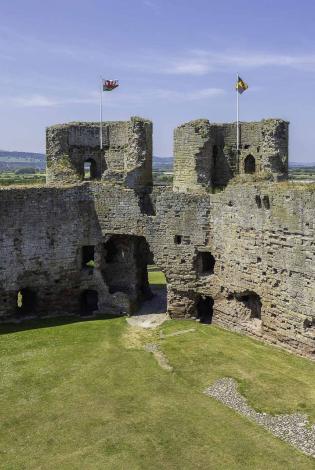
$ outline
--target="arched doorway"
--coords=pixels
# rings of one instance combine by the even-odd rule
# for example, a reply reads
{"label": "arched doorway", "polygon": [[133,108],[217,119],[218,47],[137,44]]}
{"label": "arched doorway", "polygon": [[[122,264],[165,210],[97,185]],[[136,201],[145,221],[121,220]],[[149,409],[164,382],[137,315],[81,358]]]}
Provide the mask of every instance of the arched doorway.
{"label": "arched doorway", "polygon": [[244,170],[245,174],[254,174],[256,170],[256,165],[255,158],[252,156],[254,155],[247,155],[244,161]]}
{"label": "arched doorway", "polygon": [[97,179],[98,176],[97,171],[97,165],[95,160],[91,158],[90,158],[84,161],[84,180],[90,180]]}
{"label": "arched doorway", "polygon": [[167,309],[167,293],[165,276],[154,264],[153,256],[148,243],[143,236],[115,234],[106,237],[103,247],[102,268],[101,268],[104,281],[108,287],[109,294],[114,296],[113,301],[119,299],[121,293],[126,294],[130,303],[129,312],[127,312],[125,307],[121,310],[127,313],[165,313]]}

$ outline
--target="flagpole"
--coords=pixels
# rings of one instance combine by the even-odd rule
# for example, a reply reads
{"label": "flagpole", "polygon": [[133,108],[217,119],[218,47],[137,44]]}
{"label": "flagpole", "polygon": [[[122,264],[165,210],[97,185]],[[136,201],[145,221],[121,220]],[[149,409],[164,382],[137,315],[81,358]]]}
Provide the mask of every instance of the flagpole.
{"label": "flagpole", "polygon": [[[237,102],[236,108],[237,114],[237,124],[236,128],[237,132],[237,156],[238,158],[239,150],[239,97],[238,86],[236,88]],[[238,72],[237,75],[237,86],[238,84],[239,76]]]}
{"label": "flagpole", "polygon": [[101,76],[100,79],[100,150],[104,149],[103,148],[103,144],[102,127],[102,100],[103,92],[102,88],[103,80]]}

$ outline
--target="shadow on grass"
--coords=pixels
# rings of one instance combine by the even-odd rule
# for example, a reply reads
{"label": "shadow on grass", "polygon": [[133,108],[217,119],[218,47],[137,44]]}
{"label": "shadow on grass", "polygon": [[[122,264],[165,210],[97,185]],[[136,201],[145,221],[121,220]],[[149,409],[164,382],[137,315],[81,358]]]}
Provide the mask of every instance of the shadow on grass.
{"label": "shadow on grass", "polygon": [[0,335],[8,334],[13,333],[35,329],[45,328],[64,325],[69,324],[87,322],[87,321],[104,320],[117,318],[121,318],[119,315],[105,314],[99,314],[101,315],[89,316],[65,316],[50,318],[27,319],[16,322],[0,324]]}

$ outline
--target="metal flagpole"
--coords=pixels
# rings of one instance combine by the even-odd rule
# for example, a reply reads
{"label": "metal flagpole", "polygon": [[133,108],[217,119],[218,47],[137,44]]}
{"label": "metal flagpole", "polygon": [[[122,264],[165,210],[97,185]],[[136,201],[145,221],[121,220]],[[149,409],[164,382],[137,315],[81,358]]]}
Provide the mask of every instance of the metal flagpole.
{"label": "metal flagpole", "polygon": [[237,101],[237,135],[237,157],[239,153],[239,119],[239,94],[238,87],[239,75],[237,72],[237,85],[236,89]]}
{"label": "metal flagpole", "polygon": [[103,87],[103,80],[101,76],[100,78],[100,147],[101,151],[103,148],[103,144],[102,127],[102,105]]}

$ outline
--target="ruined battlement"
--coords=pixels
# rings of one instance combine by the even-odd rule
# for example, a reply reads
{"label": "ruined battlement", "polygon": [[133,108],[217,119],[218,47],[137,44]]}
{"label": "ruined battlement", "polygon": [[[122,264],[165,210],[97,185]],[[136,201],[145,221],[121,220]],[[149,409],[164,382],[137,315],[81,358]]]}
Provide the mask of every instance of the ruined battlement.
{"label": "ruined battlement", "polygon": [[103,150],[100,149],[100,123],[76,122],[52,126],[47,129],[46,137],[47,157],[47,183],[59,182],[64,183],[75,183],[84,179],[84,163],[90,163],[91,179],[118,183],[129,188],[138,189],[143,187],[152,186],[152,122],[133,116],[130,121],[104,122],[102,128]]}
{"label": "ruined battlement", "polygon": [[278,119],[270,119],[257,122],[240,123],[240,143],[239,150],[237,154],[236,134],[237,136],[236,123],[222,124],[214,124],[205,119],[201,119],[186,123],[175,129],[174,136],[174,191],[197,192],[211,190],[217,187],[225,187],[234,176],[245,174],[250,181],[254,178],[280,180],[286,179],[288,174],[288,122]]}
{"label": "ruined battlement", "polygon": [[[313,358],[315,354],[315,186],[278,181],[287,177],[288,157],[288,123],[281,120],[267,120],[256,123],[241,123],[241,151],[236,153],[236,124],[213,124],[206,120],[191,121],[175,129],[175,154],[174,187],[152,187],[152,122],[139,118],[131,118],[130,122],[104,122],[103,135],[104,149],[99,151],[99,123],[70,123],[50,127],[47,131],[48,184],[44,186],[0,189],[0,321],[17,321],[38,317],[65,315],[131,314],[151,295],[146,267],[154,262],[167,278],[167,309],[172,318],[197,318],[268,341]],[[84,183],[84,164],[90,162],[90,178]],[[222,192],[212,191],[217,187],[226,187]]]}

